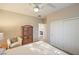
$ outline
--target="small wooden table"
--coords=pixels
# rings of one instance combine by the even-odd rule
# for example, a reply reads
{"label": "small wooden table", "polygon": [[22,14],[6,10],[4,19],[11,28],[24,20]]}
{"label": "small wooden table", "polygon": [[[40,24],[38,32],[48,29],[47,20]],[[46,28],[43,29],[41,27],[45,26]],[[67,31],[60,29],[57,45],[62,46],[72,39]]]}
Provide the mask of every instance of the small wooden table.
{"label": "small wooden table", "polygon": [[8,40],[0,40],[0,48],[4,48],[7,49],[8,48],[7,41]]}

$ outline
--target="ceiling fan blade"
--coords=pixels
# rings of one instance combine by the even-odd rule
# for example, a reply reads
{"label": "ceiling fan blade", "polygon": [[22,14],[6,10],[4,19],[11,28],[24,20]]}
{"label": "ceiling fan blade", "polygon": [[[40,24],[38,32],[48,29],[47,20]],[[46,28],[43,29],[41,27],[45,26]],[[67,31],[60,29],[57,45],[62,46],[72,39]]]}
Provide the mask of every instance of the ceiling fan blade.
{"label": "ceiling fan blade", "polygon": [[53,8],[55,8],[57,7],[52,4],[51,3],[47,3],[47,5]]}

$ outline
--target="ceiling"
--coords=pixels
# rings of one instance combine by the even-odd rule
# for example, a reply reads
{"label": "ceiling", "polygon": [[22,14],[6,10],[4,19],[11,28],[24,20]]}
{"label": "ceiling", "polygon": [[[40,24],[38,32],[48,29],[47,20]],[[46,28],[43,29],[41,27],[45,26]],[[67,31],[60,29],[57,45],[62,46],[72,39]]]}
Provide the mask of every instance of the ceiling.
{"label": "ceiling", "polygon": [[8,10],[9,11],[19,13],[26,15],[37,17],[40,17],[37,15],[41,15],[40,19],[41,18],[43,18],[47,15],[51,13],[59,10],[68,6],[73,5],[70,3],[47,3],[49,4],[45,3],[41,3],[37,4],[40,6],[38,7],[41,7],[39,11],[40,12],[35,13],[33,10],[34,4],[32,3],[0,3],[0,9]]}

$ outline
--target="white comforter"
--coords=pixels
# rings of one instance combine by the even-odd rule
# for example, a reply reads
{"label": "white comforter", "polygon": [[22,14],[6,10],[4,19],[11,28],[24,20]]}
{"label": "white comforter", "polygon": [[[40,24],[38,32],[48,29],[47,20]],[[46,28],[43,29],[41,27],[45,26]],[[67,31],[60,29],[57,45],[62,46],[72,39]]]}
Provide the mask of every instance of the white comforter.
{"label": "white comforter", "polygon": [[11,49],[8,49],[6,52],[5,50],[5,54],[10,55],[68,55],[68,54],[50,45],[49,44],[42,41],[39,41],[37,42],[25,45]]}

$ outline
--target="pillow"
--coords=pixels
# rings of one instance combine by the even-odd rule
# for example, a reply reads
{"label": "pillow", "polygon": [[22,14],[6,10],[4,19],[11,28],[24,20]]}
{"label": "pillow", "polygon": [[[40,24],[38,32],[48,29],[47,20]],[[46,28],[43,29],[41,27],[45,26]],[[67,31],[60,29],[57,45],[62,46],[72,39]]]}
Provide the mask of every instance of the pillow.
{"label": "pillow", "polygon": [[11,41],[11,43],[14,43],[18,41],[17,38],[12,38]]}
{"label": "pillow", "polygon": [[16,36],[17,40],[21,40],[22,42],[22,38],[18,36],[17,38]]}

